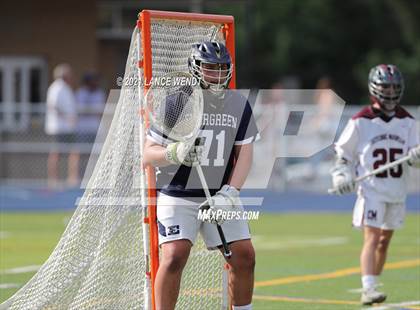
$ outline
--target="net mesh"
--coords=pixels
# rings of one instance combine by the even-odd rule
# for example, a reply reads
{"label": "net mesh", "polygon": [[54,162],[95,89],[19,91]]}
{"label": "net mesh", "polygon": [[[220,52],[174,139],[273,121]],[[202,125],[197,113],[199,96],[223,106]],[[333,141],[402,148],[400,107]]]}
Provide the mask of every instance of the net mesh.
{"label": "net mesh", "polygon": [[[143,309],[143,293],[146,265],[142,250],[143,244],[141,193],[141,185],[134,183],[141,178],[139,166],[140,151],[139,142],[140,135],[138,118],[139,104],[137,88],[123,87],[121,94],[108,135],[96,167],[85,192],[61,239],[49,258],[31,280],[10,299],[1,306],[6,309]],[[137,36],[133,35],[125,73],[126,77],[137,77]]]}
{"label": "net mesh", "polygon": [[[30,281],[8,300],[0,305],[1,309],[147,309],[148,303],[144,294],[147,283],[145,275],[148,268],[148,262],[144,253],[146,237],[142,219],[145,215],[145,188],[143,172],[140,168],[143,134],[138,112],[143,94],[138,85],[123,83],[120,96],[108,134],[96,166],[82,198],[64,233],[50,257]],[[168,21],[160,19],[152,21],[151,31],[152,39],[153,76],[161,76],[174,71],[187,71],[187,61],[192,43],[213,39],[222,40],[220,26],[208,23]],[[199,237],[194,246],[183,274],[181,289],[176,309],[220,309],[224,306],[222,259],[220,253],[206,250],[203,240]],[[136,28],[132,37],[123,81],[132,81],[143,75],[138,69],[139,35]]]}

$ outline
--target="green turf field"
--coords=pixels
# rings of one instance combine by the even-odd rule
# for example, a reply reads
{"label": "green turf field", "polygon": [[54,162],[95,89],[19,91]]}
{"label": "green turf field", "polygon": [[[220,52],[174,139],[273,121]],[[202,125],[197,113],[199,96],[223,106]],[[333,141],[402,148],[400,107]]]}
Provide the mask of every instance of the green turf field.
{"label": "green turf field", "polygon": [[[360,288],[360,278],[358,274],[358,259],[361,243],[361,234],[350,227],[350,214],[314,214],[301,213],[297,214],[265,214],[257,221],[251,221],[251,228],[257,253],[256,282],[254,302],[254,309],[361,309],[358,304],[359,294],[349,291]],[[70,213],[1,213],[0,218],[0,301],[5,300],[15,292],[18,288],[4,288],[6,284],[21,286],[33,275],[33,271],[10,273],[11,268],[39,265],[43,263],[56,244],[69,218]],[[409,214],[404,230],[397,232],[392,243],[388,260],[389,264],[382,277],[383,289],[389,296],[386,304],[402,304],[388,309],[420,309],[420,214]]]}

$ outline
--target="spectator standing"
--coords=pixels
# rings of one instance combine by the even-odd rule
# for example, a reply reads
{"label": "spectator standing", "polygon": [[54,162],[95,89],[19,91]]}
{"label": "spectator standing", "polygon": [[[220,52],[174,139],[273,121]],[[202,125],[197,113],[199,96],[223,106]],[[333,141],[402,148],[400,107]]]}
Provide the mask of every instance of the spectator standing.
{"label": "spectator standing", "polygon": [[[75,142],[75,133],[77,121],[76,101],[72,87],[73,79],[72,67],[68,64],[60,64],[53,70],[54,81],[48,89],[47,94],[45,130],[47,134],[53,137],[54,142],[54,146],[51,150],[48,157],[48,185],[53,187],[57,186],[59,178],[59,171],[58,167],[60,155],[63,151],[67,151],[66,147]],[[77,184],[79,180],[78,165],[78,154],[70,146],[69,151],[67,180],[69,184],[73,186]]]}

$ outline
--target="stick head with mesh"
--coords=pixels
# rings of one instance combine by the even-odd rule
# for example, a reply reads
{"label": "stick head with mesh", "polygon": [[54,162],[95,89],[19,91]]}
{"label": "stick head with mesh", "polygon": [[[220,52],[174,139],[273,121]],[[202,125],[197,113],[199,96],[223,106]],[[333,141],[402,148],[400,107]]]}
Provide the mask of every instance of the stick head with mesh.
{"label": "stick head with mesh", "polygon": [[[187,73],[177,72],[165,76],[165,81],[169,78],[171,82],[161,85],[156,85],[149,89],[146,96],[147,110],[149,114],[149,118],[152,126],[170,139],[185,142],[190,142],[194,140],[198,134],[201,126],[203,107],[203,95],[200,86],[195,83],[194,77]],[[181,86],[179,84],[186,84]]]}

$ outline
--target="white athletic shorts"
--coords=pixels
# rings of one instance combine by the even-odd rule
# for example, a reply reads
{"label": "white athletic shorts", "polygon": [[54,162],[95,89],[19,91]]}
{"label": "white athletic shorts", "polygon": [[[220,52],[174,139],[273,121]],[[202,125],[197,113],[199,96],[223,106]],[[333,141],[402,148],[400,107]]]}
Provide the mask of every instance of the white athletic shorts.
{"label": "white athletic shorts", "polygon": [[353,226],[359,228],[366,226],[374,227],[386,230],[393,230],[402,228],[405,218],[405,203],[389,203],[358,195],[353,212]]}
{"label": "white athletic shorts", "polygon": [[[157,201],[157,214],[159,237],[159,244],[176,240],[187,239],[194,243],[199,231],[206,245],[209,250],[217,249],[222,244],[215,224],[206,223],[198,219],[198,204],[184,199],[159,193]],[[221,226],[223,230],[227,243],[240,240],[250,239],[250,232],[247,220],[240,220],[235,219],[231,220],[226,220]],[[239,210],[243,211],[243,206],[238,206]]]}

